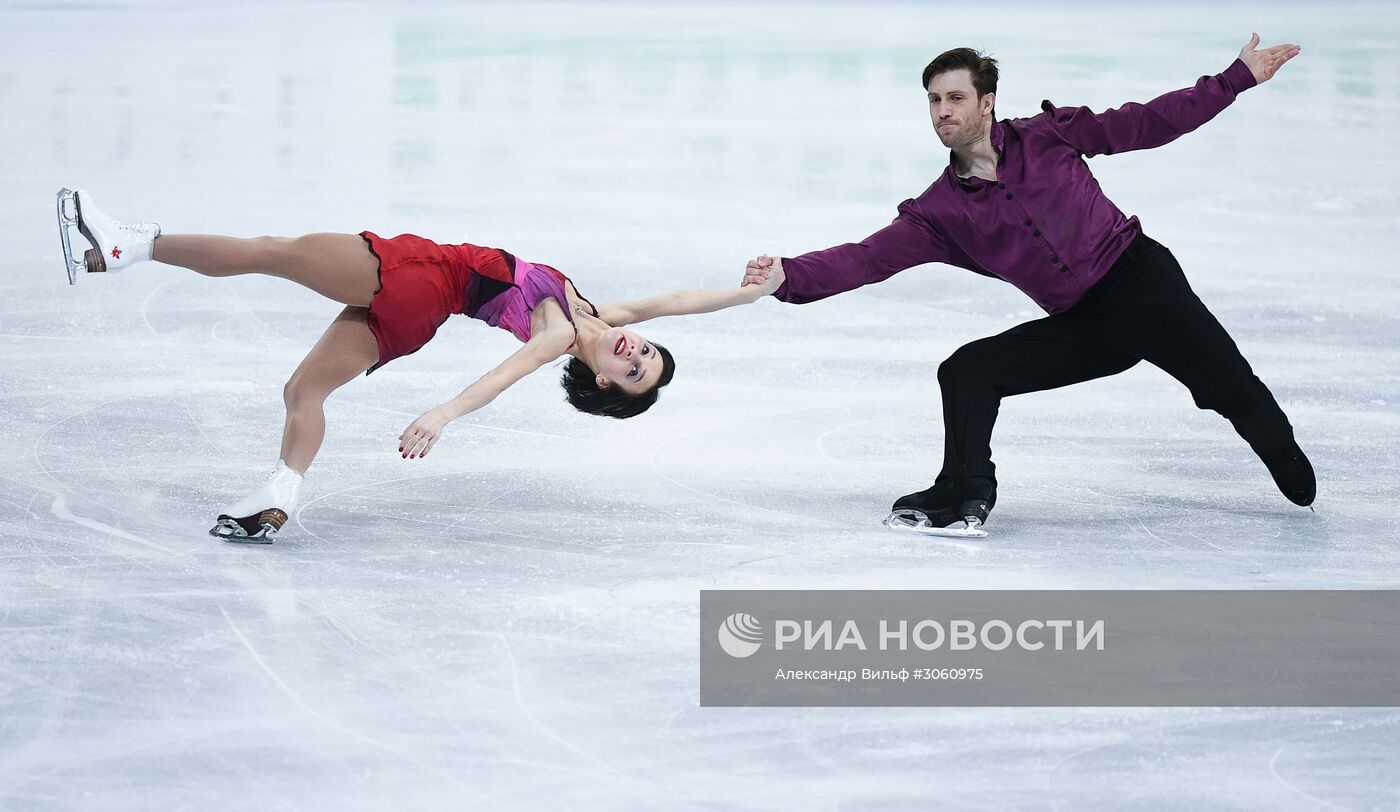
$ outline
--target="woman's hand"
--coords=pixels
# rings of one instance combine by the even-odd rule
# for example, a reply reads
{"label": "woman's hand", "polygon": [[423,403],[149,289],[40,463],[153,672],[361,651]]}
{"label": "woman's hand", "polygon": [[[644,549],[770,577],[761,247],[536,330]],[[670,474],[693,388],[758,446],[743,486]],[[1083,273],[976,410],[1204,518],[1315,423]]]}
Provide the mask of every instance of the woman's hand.
{"label": "woman's hand", "polygon": [[439,406],[419,416],[400,436],[400,451],[405,459],[423,457],[442,435],[443,431],[451,419]]}

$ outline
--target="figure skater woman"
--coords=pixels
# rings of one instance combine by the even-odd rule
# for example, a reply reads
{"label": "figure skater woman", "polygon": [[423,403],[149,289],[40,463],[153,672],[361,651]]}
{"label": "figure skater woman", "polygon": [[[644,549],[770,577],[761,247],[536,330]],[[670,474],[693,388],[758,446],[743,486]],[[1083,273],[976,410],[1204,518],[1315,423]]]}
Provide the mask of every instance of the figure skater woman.
{"label": "figure skater woman", "polygon": [[[346,306],[292,374],[283,389],[286,412],[279,462],[267,481],[248,496],[220,512],[211,534],[230,540],[270,543],[296,506],[301,483],[325,436],[324,402],[340,385],[424,346],[451,314],[464,314],[512,332],[524,345],[456,396],[418,416],[398,438],[403,459],[426,457],[451,421],[483,407],[523,377],[562,356],[571,356],[561,379],[568,401],[581,411],[618,418],[632,417],[648,409],[674,374],[675,362],[666,348],[631,331],[626,325],[664,316],[710,312],[754,301],[776,289],[782,280],[776,274],[764,284],[717,290],[679,291],[596,308],[565,275],[548,265],[526,262],[505,251],[468,244],[443,245],[409,234],[386,239],[366,230],[358,235],[320,233],[295,238],[162,235],[158,223],[121,224],[101,212],[87,192],[63,189],[58,200],[60,230],[71,284],[80,272],[115,272],[142,261],[157,261],[217,277],[259,273],[289,279]],[[72,250],[74,227],[91,246],[79,259]]]}

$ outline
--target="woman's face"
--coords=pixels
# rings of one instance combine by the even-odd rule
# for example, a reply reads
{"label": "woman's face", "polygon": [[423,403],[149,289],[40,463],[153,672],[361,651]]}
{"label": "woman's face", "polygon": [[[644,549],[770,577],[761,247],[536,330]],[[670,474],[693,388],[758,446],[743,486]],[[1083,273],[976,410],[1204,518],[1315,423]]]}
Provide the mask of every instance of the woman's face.
{"label": "woman's face", "polygon": [[602,334],[596,356],[598,367],[595,371],[599,388],[617,387],[630,394],[641,394],[653,388],[661,376],[663,365],[661,357],[655,346],[636,333],[624,327],[611,327]]}

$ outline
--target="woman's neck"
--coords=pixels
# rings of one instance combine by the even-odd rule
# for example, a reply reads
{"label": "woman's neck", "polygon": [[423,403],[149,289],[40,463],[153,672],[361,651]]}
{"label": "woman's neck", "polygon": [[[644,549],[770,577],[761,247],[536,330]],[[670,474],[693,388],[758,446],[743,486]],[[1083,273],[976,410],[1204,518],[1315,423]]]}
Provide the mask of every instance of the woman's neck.
{"label": "woman's neck", "polygon": [[593,369],[597,369],[596,356],[597,347],[604,332],[611,328],[608,324],[590,313],[585,305],[575,305],[573,320],[576,333],[576,341],[569,353],[583,361]]}

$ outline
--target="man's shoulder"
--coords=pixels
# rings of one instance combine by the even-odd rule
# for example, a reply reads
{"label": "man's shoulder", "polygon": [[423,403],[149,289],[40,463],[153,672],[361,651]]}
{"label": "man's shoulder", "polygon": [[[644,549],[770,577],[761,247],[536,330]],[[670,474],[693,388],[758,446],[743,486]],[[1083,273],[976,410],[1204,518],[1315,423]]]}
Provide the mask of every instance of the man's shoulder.
{"label": "man's shoulder", "polygon": [[1008,130],[1016,135],[1021,137],[1048,129],[1051,125],[1050,116],[1051,108],[1046,107],[1040,112],[1032,116],[1003,119],[1000,123]]}
{"label": "man's shoulder", "polygon": [[1058,108],[1048,101],[1042,101],[1041,112],[1031,116],[1002,120],[1004,131],[1012,134],[1011,138],[1030,149],[1039,150],[1065,146],[1067,142],[1061,132],[1067,121],[1078,110],[1074,108]]}
{"label": "man's shoulder", "polygon": [[905,204],[917,204],[928,201],[949,189],[952,183],[950,170],[944,169],[932,182],[926,189],[917,196],[905,202]]}
{"label": "man's shoulder", "polygon": [[939,209],[951,188],[950,171],[946,170],[937,176],[927,188],[915,197],[903,201],[898,207],[899,215],[904,218],[912,218],[924,221],[931,225],[936,221],[936,216]]}

